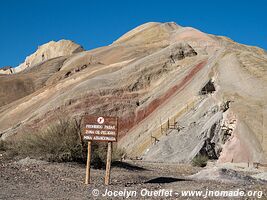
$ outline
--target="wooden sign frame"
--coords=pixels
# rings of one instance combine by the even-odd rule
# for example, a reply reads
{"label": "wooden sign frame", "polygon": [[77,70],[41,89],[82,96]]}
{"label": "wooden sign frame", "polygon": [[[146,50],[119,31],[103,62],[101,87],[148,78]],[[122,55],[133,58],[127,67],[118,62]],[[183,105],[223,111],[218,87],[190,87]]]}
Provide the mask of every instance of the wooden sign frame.
{"label": "wooden sign frame", "polygon": [[99,116],[101,117],[95,116],[84,116],[84,122],[85,128],[83,138],[85,140],[103,142],[117,142],[118,126],[118,121],[117,117],[107,117]]}
{"label": "wooden sign frame", "polygon": [[112,142],[117,142],[118,130],[118,118],[116,117],[88,116],[84,116],[83,120],[84,124],[84,132],[83,139],[88,141],[87,161],[86,166],[86,171],[85,184],[90,184],[91,153],[91,147],[92,141],[103,142],[108,142],[107,155],[106,167],[105,180],[105,185],[109,185],[110,183],[111,159],[112,161]]}

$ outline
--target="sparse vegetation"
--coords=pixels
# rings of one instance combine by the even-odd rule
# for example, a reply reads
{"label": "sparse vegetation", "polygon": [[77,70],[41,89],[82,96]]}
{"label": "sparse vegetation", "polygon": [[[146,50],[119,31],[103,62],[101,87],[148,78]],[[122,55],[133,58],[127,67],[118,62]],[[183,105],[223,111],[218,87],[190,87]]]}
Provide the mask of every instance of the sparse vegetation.
{"label": "sparse vegetation", "polygon": [[79,127],[72,121],[68,119],[59,119],[57,122],[49,127],[44,131],[37,132],[31,133],[24,133],[24,135],[16,141],[13,141],[10,146],[10,150],[14,152],[14,153],[18,155],[35,157],[43,159],[50,161],[62,162],[69,161],[81,161],[83,158],[82,150],[82,146],[79,134]]}
{"label": "sparse vegetation", "polygon": [[[100,169],[105,167],[107,152],[107,143],[98,143],[94,142],[92,145],[92,150],[91,163],[94,168]],[[123,150],[119,148],[115,145],[113,146],[112,155],[112,162],[119,161],[120,161],[123,155],[125,154]]]}
{"label": "sparse vegetation", "polygon": [[119,161],[121,161],[123,157],[125,157],[126,154],[124,149],[119,148],[119,147],[114,145],[112,153],[112,162]]}
{"label": "sparse vegetation", "polygon": [[0,151],[6,151],[7,149],[7,145],[5,141],[1,140],[0,141]]}
{"label": "sparse vegetation", "polygon": [[192,161],[192,164],[193,166],[204,167],[206,166],[209,158],[207,157],[209,156],[203,155],[198,155],[194,157]]}
{"label": "sparse vegetation", "polygon": [[101,169],[105,167],[106,150],[107,149],[106,144],[107,143],[100,143],[94,142],[92,143],[92,147],[91,164],[92,166],[97,169]]}
{"label": "sparse vegetation", "polygon": [[[73,161],[78,162],[86,162],[87,154],[87,142],[82,141],[80,135],[80,125],[74,121],[69,119],[58,119],[57,122],[52,125],[43,131],[35,132],[26,132],[19,138],[14,141],[6,143],[0,140],[0,150],[4,149],[8,149],[10,156],[18,155],[24,157],[28,156],[34,158],[46,160],[52,162],[69,162]],[[92,146],[91,165],[95,168],[101,169],[105,167],[107,151],[107,143],[93,142]],[[112,162],[121,160],[122,156],[124,155],[124,151],[115,146],[114,145],[112,155]]]}

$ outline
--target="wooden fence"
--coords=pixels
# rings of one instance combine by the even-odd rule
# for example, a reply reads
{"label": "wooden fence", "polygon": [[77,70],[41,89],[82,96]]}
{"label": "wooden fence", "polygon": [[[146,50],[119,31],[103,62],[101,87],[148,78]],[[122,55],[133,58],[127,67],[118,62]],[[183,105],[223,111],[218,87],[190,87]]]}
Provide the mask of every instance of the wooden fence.
{"label": "wooden fence", "polygon": [[156,144],[161,136],[166,135],[168,134],[169,130],[175,129],[179,131],[184,128],[184,127],[179,124],[178,122],[178,118],[182,115],[188,112],[189,110],[194,109],[195,109],[196,104],[200,99],[201,98],[197,97],[196,98],[190,101],[180,110],[174,115],[172,117],[168,118],[168,120],[163,123],[159,123],[161,124],[160,127],[156,128],[154,132],[151,135],[151,139],[150,144]]}

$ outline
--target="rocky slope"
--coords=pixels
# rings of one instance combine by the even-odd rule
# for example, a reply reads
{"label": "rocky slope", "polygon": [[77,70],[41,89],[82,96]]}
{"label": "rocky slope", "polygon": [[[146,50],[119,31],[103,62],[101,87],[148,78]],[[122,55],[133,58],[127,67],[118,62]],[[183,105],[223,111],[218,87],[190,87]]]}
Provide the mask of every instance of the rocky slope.
{"label": "rocky slope", "polygon": [[[148,23],[138,27],[124,35],[110,45],[84,52],[79,45],[75,45],[63,54],[60,52],[60,48],[53,48],[49,44],[45,51],[40,49],[32,56],[27,58],[20,73],[0,76],[0,134],[2,139],[6,139],[30,129],[42,128],[54,119],[57,113],[63,113],[80,119],[84,114],[118,116],[120,129],[118,145],[126,150],[128,157],[144,157],[142,159],[175,162],[188,162],[197,154],[206,154],[211,158],[215,158],[222,162],[267,162],[267,134],[266,130],[267,100],[267,55],[265,51],[259,48],[242,45],[224,37],[209,35],[192,28],[179,26],[174,23]],[[166,126],[168,119],[177,126],[173,128]],[[50,54],[52,48],[54,53]]]}

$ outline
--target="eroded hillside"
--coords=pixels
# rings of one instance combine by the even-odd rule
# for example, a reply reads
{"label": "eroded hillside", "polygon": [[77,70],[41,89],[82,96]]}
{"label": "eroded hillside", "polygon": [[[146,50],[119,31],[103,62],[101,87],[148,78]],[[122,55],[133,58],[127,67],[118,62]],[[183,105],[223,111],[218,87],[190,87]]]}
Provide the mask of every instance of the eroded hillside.
{"label": "eroded hillside", "polygon": [[[24,67],[21,72],[8,75],[2,74],[0,78],[0,133],[2,139],[10,138],[14,135],[23,133],[25,129],[33,129],[45,127],[56,117],[56,113],[63,113],[79,119],[86,114],[119,116],[119,145],[126,150],[128,157],[143,157],[143,159],[170,162],[189,162],[197,153],[206,154],[211,158],[215,158],[222,162],[230,161],[235,162],[267,162],[267,134],[266,130],[267,100],[267,53],[260,49],[239,44],[226,38],[206,34],[192,28],[179,26],[174,23],[146,23],[127,33],[110,45],[84,52],[79,45],[72,44],[73,50],[63,54],[54,53],[52,57],[44,57],[50,53],[49,48],[35,55],[41,55],[40,60],[27,58],[34,64]],[[168,119],[174,124],[174,128],[166,127]],[[55,51],[64,48],[59,46]]]}

